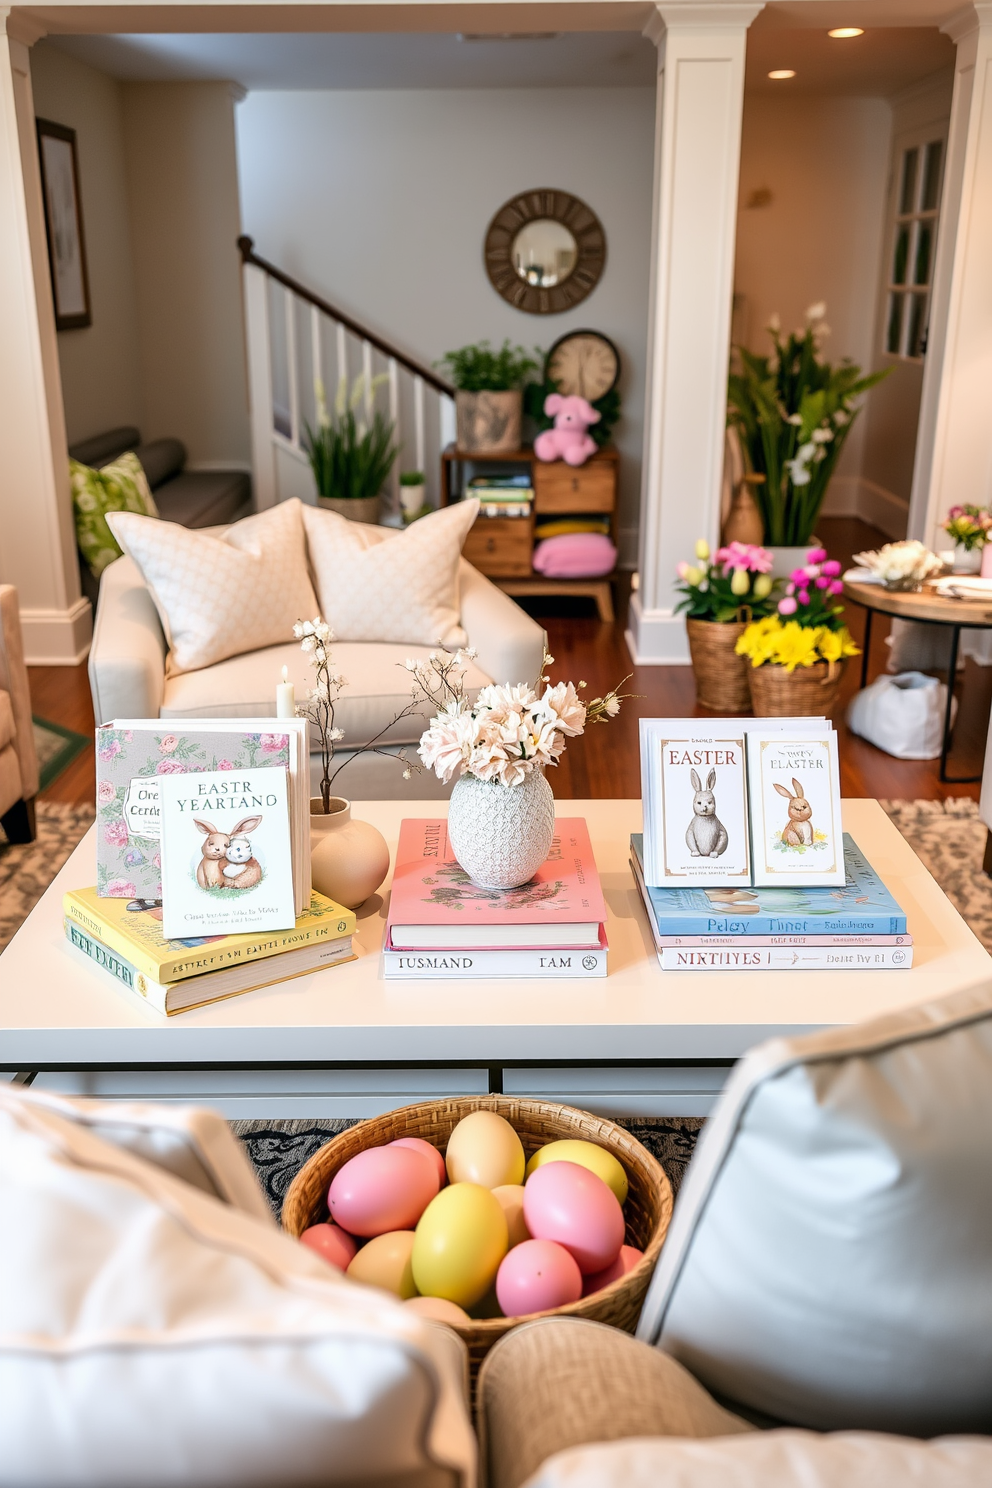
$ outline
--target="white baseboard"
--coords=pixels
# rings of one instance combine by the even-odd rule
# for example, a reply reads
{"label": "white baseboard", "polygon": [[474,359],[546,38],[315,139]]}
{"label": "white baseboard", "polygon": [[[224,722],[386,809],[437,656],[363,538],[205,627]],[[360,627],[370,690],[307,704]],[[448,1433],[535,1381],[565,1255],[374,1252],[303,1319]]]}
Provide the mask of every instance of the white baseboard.
{"label": "white baseboard", "polygon": [[78,665],[86,658],[90,645],[92,630],[92,609],[88,599],[82,597],[66,610],[21,607],[20,616],[26,664],[38,666]]}
{"label": "white baseboard", "polygon": [[629,627],[625,633],[625,640],[632,659],[638,665],[690,665],[685,624],[682,617],[665,610],[646,610],[642,608],[640,594],[635,592],[631,597],[629,608]]}
{"label": "white baseboard", "polygon": [[823,516],[854,516],[880,529],[888,538],[895,539],[905,537],[908,523],[908,503],[894,493],[876,483],[859,476],[844,476],[832,479],[822,510]]}

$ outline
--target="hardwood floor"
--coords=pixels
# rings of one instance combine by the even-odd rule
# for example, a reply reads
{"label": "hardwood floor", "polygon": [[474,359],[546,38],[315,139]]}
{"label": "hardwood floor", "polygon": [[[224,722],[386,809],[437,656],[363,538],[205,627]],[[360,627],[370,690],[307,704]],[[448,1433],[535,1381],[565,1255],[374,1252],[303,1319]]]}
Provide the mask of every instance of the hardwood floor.
{"label": "hardwood floor", "polygon": [[[637,720],[642,716],[706,716],[705,710],[696,708],[692,671],[689,667],[633,667],[624,640],[627,595],[621,595],[616,624],[605,624],[593,616],[591,602],[531,600],[524,606],[545,624],[554,661],[553,677],[587,681],[589,698],[606,691],[632,672],[624,690],[636,694],[611,724],[590,729],[584,737],[571,741],[550,782],[558,799],[639,797],[640,781]],[[849,665],[834,719],[840,735],[842,786],[844,796],[906,799],[968,796],[978,799],[979,784],[940,784],[937,761],[899,761],[850,734],[843,720],[847,705],[858,686],[861,658]],[[950,773],[960,775],[981,773],[992,698],[992,668],[982,668],[969,661],[957,681],[958,711]],[[30,668],[29,673],[34,713],[82,733],[92,733],[93,716],[85,664],[75,668]],[[822,519],[821,534],[832,555],[847,565],[853,552],[884,542],[884,534],[856,519]],[[81,804],[92,802],[95,788],[94,750],[90,746],[43,795],[45,799]],[[878,615],[873,626],[870,678],[885,670],[888,622]],[[853,634],[861,640],[865,613],[851,605],[847,618]]]}

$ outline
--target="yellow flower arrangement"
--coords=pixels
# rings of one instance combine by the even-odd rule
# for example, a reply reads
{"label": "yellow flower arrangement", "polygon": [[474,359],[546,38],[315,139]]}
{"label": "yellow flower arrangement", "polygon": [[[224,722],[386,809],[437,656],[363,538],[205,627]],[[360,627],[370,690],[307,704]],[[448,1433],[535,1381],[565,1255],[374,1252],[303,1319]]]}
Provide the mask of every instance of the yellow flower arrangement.
{"label": "yellow flower arrangement", "polygon": [[845,625],[835,630],[823,625],[809,626],[794,620],[784,621],[779,614],[772,614],[749,625],[736,643],[736,653],[750,658],[753,668],[767,663],[782,666],[791,673],[799,666],[809,667],[821,661],[835,663],[844,657],[860,654],[859,649]]}

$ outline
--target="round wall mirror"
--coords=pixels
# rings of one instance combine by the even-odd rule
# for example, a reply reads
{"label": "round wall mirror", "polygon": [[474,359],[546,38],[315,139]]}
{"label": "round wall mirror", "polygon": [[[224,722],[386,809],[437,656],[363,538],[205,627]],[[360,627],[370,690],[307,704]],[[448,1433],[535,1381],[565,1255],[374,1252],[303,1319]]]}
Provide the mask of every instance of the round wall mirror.
{"label": "round wall mirror", "polygon": [[571,308],[586,298],[596,286],[605,266],[606,246],[605,235],[598,218],[584,202],[566,192],[544,189],[525,192],[503,205],[490,224],[483,248],[487,273],[495,289],[508,302],[524,312],[538,314],[557,313]]}

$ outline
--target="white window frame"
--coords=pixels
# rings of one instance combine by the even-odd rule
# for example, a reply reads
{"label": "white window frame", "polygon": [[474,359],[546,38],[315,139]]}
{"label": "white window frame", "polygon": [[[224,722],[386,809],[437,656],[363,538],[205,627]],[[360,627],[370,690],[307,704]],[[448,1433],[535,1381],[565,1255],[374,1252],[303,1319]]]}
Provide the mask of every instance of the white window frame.
{"label": "white window frame", "polygon": [[[940,213],[947,154],[947,123],[933,122],[902,133],[893,142],[892,158],[886,232],[881,325],[881,355],[887,363],[901,362],[921,366],[926,350],[912,351],[910,341],[913,319],[911,306],[913,299],[922,300],[921,328],[924,348],[929,324]],[[936,204],[932,209],[921,208],[926,152],[928,144],[941,142],[941,158]],[[913,277],[920,232],[925,225],[932,229],[926,284],[914,284]],[[903,212],[901,200],[905,155],[915,148],[918,153],[913,197],[910,210]],[[905,277],[901,284],[895,283],[893,274],[898,237],[903,227],[908,229]],[[901,296],[899,340],[898,351],[888,349],[893,300],[896,295]]]}

